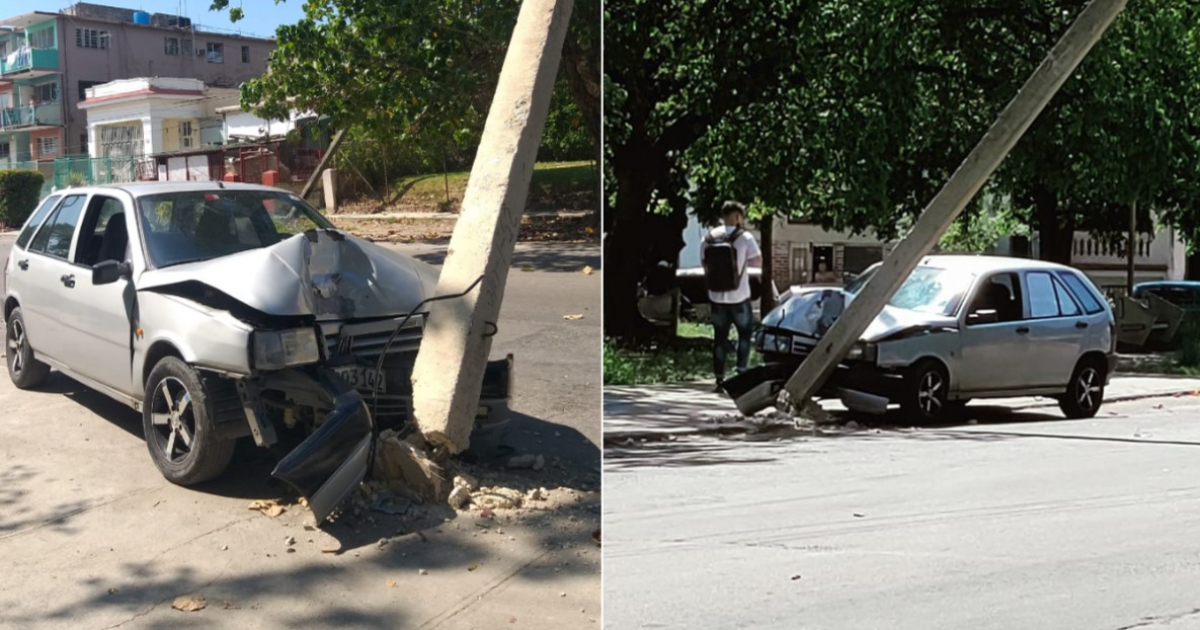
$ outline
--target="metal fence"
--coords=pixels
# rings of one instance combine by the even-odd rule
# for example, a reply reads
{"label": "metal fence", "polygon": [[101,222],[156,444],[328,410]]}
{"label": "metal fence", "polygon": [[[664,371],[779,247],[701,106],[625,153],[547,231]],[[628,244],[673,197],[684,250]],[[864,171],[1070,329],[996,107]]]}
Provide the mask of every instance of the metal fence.
{"label": "metal fence", "polygon": [[155,175],[154,163],[152,159],[140,156],[94,157],[83,155],[60,157],[53,162],[53,186],[60,189],[73,186],[132,182],[142,179],[153,179]]}

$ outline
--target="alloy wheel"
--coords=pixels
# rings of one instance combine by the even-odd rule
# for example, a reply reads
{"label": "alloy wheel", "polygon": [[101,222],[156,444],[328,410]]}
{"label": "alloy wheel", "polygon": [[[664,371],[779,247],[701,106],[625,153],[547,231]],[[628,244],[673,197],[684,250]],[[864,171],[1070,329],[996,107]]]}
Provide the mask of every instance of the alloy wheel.
{"label": "alloy wheel", "polygon": [[10,369],[14,375],[19,376],[25,368],[24,358],[26,339],[23,323],[18,319],[10,323],[8,335],[7,346],[8,353],[11,358],[10,363]]}
{"label": "alloy wheel", "polygon": [[929,416],[934,416],[943,408],[942,391],[944,384],[942,376],[934,370],[927,372],[922,376],[918,387],[917,398],[918,406],[923,413]]}
{"label": "alloy wheel", "polygon": [[163,453],[171,462],[178,462],[190,455],[195,435],[195,418],[191,403],[191,395],[181,381],[174,377],[165,377],[156,385],[151,402],[151,417],[154,430],[154,437]]}
{"label": "alloy wheel", "polygon": [[1081,370],[1076,381],[1076,399],[1080,407],[1085,410],[1092,410],[1099,403],[1098,398],[1102,388],[1099,382],[1100,378],[1096,368],[1088,367]]}

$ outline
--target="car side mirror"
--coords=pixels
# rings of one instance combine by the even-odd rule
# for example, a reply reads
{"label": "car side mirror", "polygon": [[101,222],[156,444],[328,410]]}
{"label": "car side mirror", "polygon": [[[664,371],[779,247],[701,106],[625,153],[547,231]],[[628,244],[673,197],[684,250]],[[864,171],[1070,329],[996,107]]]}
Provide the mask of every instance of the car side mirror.
{"label": "car side mirror", "polygon": [[113,260],[108,260],[98,263],[93,266],[92,275],[92,283],[95,285],[101,285],[113,283],[122,278],[127,278],[131,277],[132,273],[131,265],[127,262],[120,262]]}
{"label": "car side mirror", "polygon": [[968,314],[967,319],[968,325],[985,324],[999,322],[998,312],[993,309],[982,309]]}

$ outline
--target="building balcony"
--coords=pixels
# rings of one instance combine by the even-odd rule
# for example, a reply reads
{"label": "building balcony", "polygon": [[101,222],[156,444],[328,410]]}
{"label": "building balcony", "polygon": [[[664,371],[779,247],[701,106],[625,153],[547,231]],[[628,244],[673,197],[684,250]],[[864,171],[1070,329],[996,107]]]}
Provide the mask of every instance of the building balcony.
{"label": "building balcony", "polygon": [[0,60],[0,76],[7,79],[16,78],[34,78],[51,74],[57,73],[59,66],[59,57],[57,49],[31,49],[25,48],[17,51]]}
{"label": "building balcony", "polygon": [[25,130],[34,130],[44,128],[62,127],[63,121],[61,104],[57,103],[35,106],[28,106],[0,109],[0,131]]}

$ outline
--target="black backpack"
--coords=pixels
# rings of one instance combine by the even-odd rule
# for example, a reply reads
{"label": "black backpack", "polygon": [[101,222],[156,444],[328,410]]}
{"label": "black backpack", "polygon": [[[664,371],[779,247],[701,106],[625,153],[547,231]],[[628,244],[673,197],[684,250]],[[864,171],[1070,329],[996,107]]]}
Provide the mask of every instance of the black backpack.
{"label": "black backpack", "polygon": [[737,250],[734,244],[745,231],[739,226],[731,233],[723,237],[716,237],[711,233],[706,236],[705,241],[707,245],[704,250],[702,263],[705,273],[706,286],[709,291],[718,292],[733,291],[739,287],[743,270],[739,267]]}

